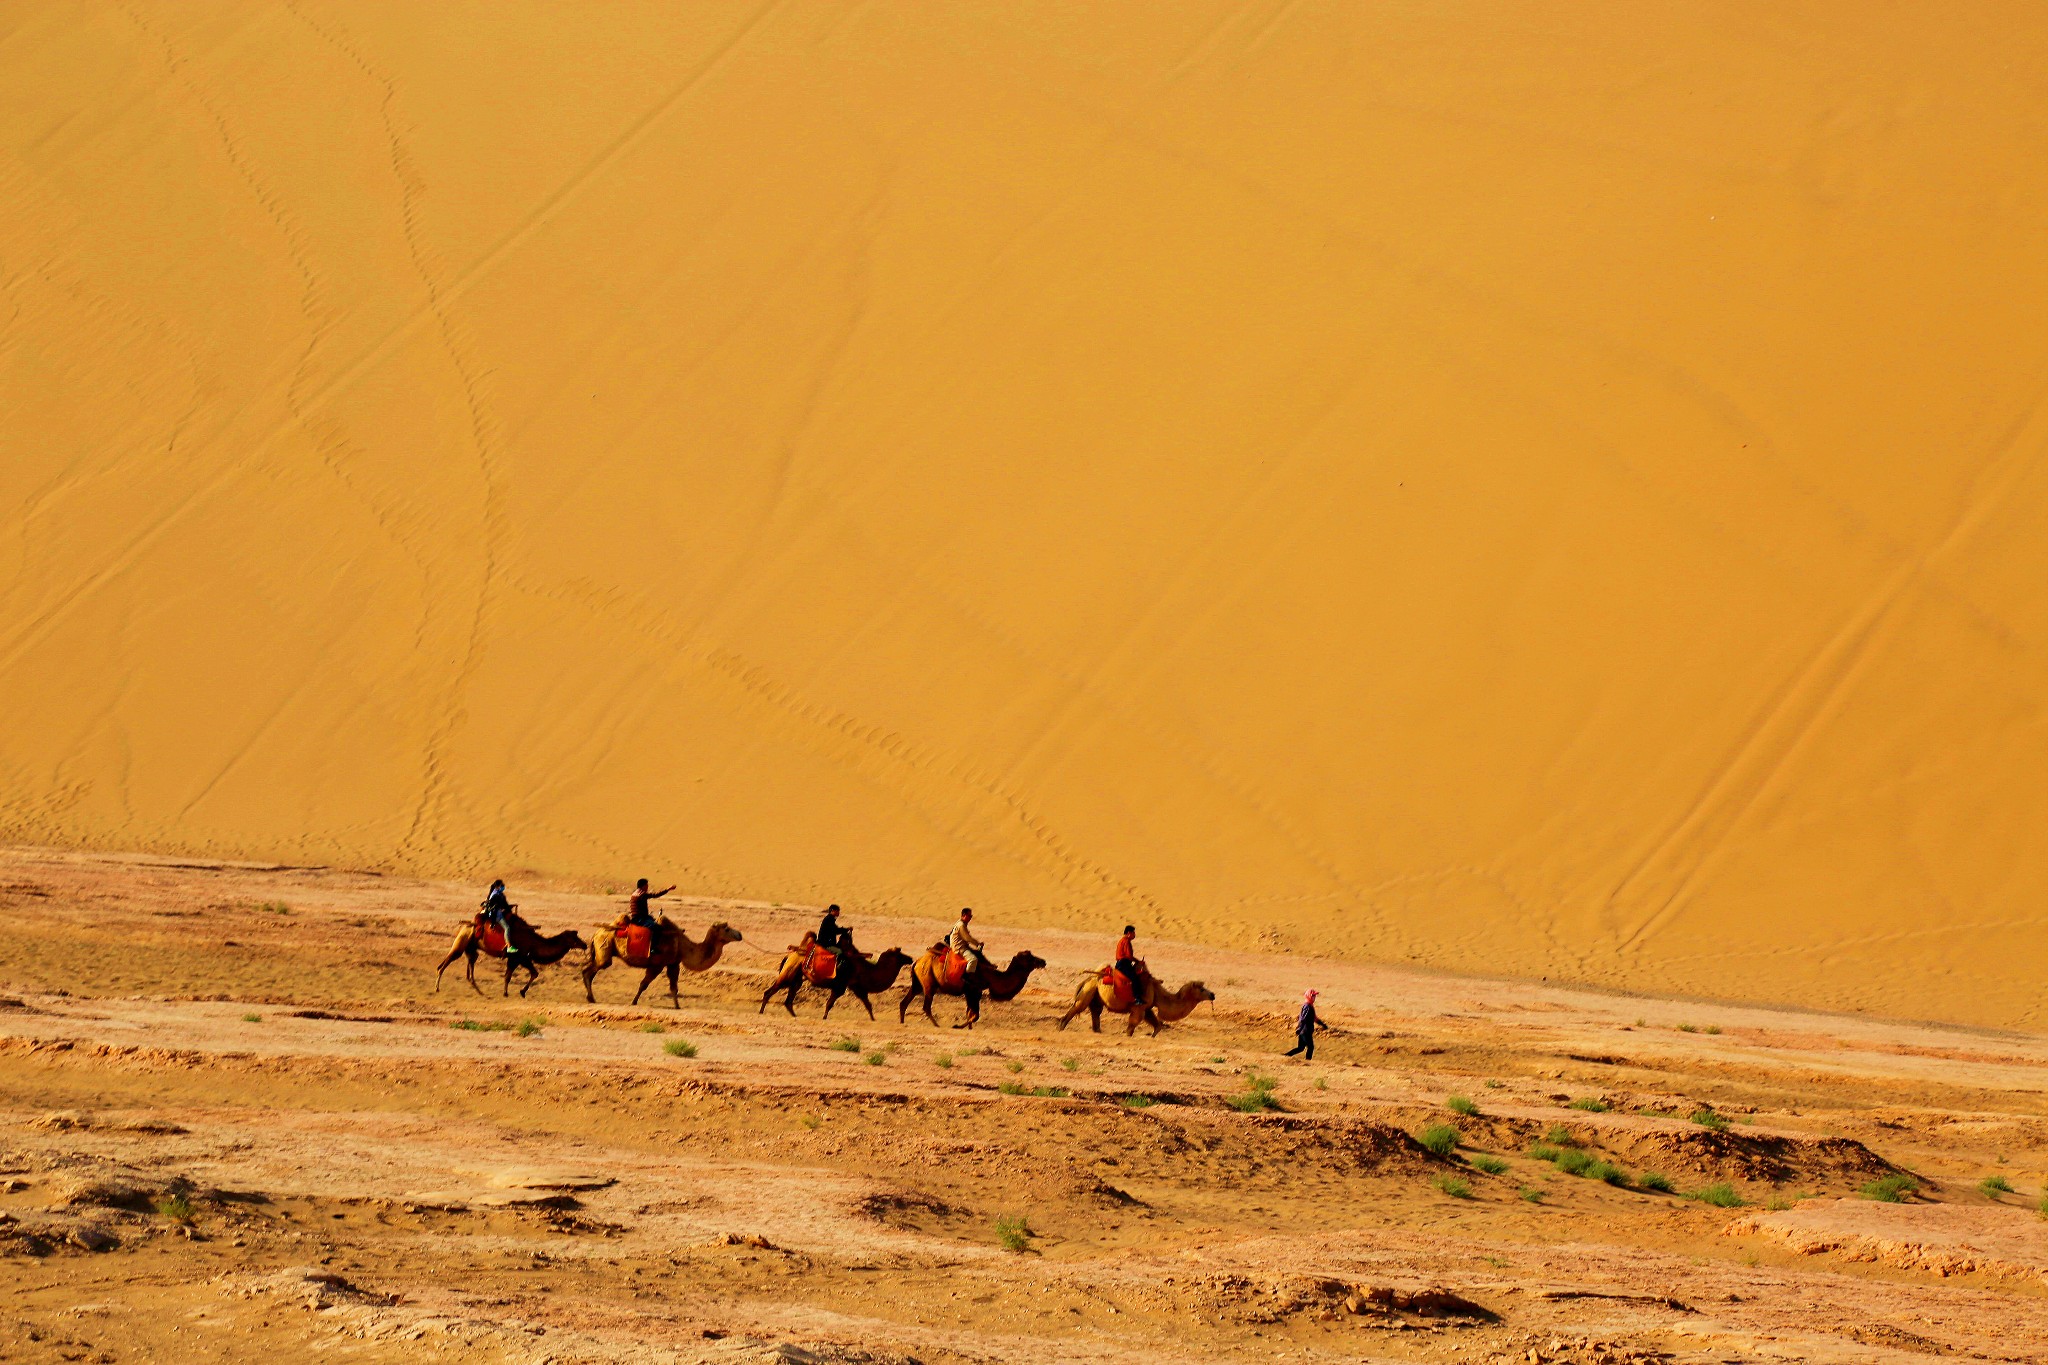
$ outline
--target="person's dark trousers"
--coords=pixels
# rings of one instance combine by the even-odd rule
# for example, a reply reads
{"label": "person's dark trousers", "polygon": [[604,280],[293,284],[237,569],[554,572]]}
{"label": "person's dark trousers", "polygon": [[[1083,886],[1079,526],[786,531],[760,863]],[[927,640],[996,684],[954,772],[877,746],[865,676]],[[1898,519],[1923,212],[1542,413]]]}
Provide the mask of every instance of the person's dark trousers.
{"label": "person's dark trousers", "polygon": [[1313,1029],[1303,1031],[1298,1034],[1296,1046],[1283,1055],[1290,1056],[1302,1054],[1305,1060],[1312,1061],[1315,1044]]}

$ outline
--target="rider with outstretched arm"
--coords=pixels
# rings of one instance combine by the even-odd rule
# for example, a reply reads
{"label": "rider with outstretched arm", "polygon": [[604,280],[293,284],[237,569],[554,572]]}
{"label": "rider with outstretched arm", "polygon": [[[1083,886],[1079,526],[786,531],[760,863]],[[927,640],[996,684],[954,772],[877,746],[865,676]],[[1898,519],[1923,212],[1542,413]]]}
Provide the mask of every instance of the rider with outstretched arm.
{"label": "rider with outstretched arm", "polygon": [[661,891],[650,891],[648,878],[638,878],[635,891],[631,897],[627,924],[652,929],[658,927],[649,907],[649,902],[667,895],[677,888],[673,885]]}

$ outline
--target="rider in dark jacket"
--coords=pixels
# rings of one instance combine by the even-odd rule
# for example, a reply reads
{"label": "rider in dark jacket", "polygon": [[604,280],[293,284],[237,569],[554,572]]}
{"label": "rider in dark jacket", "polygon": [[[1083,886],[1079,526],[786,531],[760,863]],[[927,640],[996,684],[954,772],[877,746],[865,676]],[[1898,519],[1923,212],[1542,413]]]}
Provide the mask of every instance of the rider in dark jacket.
{"label": "rider in dark jacket", "polygon": [[814,936],[817,946],[828,951],[837,952],[843,945],[848,933],[838,922],[840,907],[835,904],[828,907]]}

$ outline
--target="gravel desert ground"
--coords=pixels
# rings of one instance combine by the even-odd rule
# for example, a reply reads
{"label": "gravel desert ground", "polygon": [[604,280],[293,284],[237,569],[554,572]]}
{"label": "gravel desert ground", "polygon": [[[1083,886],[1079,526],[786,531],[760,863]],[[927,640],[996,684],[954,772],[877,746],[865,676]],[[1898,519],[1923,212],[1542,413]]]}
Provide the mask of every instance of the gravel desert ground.
{"label": "gravel desert ground", "polygon": [[[472,993],[457,962],[436,994],[432,969],[477,896],[473,886],[338,871],[13,849],[0,857],[0,1360],[19,1361],[989,1362],[993,1361],[1906,1362],[1946,1356],[2033,1362],[2048,1348],[2048,1224],[2036,1210],[2048,1165],[2048,1042],[2026,1036],[1585,991],[1154,942],[1148,959],[1167,981],[1204,980],[1219,998],[1157,1037],[1053,1026],[1080,971],[1103,960],[1106,939],[991,925],[997,955],[1029,945],[1052,965],[967,1032],[843,1000],[827,1023],[817,994],[757,1012],[770,967],[815,913],[806,907],[686,901],[673,911],[694,933],[723,918],[746,936],[713,971],[684,975],[682,1007],[626,1004],[638,973],[613,966],[586,1005],[572,959],[508,1000],[487,961]],[[541,926],[589,929],[618,913],[618,895],[565,885],[514,890]],[[1295,1001],[1314,984],[1333,1024],[1312,1065],[1281,1059]],[[847,913],[866,947],[923,947],[944,922],[877,918]],[[1458,1132],[1441,1154],[1419,1141],[1440,1124]]]}

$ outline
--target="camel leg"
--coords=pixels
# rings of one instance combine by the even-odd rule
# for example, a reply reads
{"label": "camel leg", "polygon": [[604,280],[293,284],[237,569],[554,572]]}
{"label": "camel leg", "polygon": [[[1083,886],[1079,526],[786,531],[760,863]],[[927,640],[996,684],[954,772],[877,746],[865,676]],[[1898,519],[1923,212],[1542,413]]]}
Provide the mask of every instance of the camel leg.
{"label": "camel leg", "polygon": [[907,989],[899,1005],[899,1024],[903,1023],[907,1015],[907,1010],[911,1000],[920,994],[920,986],[914,974],[911,985]]}
{"label": "camel leg", "polygon": [[679,991],[679,984],[680,964],[671,964],[666,970],[673,1009],[679,1010],[680,1006]]}
{"label": "camel leg", "polygon": [[509,950],[504,959],[503,988],[501,992],[501,998],[509,998],[509,987],[516,965]]}
{"label": "camel leg", "polygon": [[470,948],[470,936],[467,930],[458,933],[453,945],[448,953],[437,966],[434,991],[438,994],[445,969]]}
{"label": "camel leg", "polygon": [[866,1009],[868,1015],[871,1021],[875,1020],[874,1008],[871,1000],[867,994],[863,993],[859,993],[857,997]]}
{"label": "camel leg", "polygon": [[586,993],[587,1003],[595,1003],[592,985],[595,975],[609,964],[609,952],[601,956],[599,944],[593,941],[580,974]]}
{"label": "camel leg", "polygon": [[957,1029],[972,1029],[978,1021],[979,1011],[979,993],[971,989],[963,991],[963,998],[967,1011],[967,1018],[961,1023],[953,1026]]}
{"label": "camel leg", "polygon": [[1091,997],[1087,1005],[1091,1018],[1091,1031],[1099,1034],[1101,1030],[1101,1023],[1103,1008],[1099,995]]}
{"label": "camel leg", "polygon": [[538,970],[531,960],[524,960],[521,964],[527,973],[527,981],[522,985],[521,992],[522,999],[526,998],[531,986],[537,983],[538,977]]}
{"label": "camel leg", "polygon": [[922,1007],[924,1016],[934,1027],[938,1027],[938,1023],[933,1012],[933,1004],[936,996],[931,989],[927,988],[923,996]]}
{"label": "camel leg", "polygon": [[764,1014],[768,1004],[773,997],[784,985],[784,979],[778,976],[763,993],[757,1015]]}
{"label": "camel leg", "polygon": [[654,982],[660,976],[662,968],[655,966],[646,969],[642,980],[633,997],[631,1004],[636,1006],[648,985]]}

